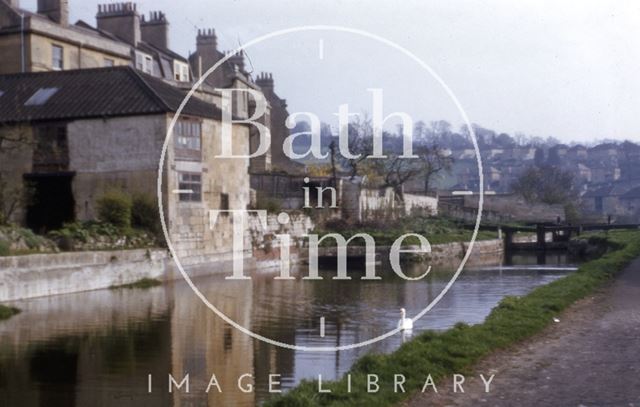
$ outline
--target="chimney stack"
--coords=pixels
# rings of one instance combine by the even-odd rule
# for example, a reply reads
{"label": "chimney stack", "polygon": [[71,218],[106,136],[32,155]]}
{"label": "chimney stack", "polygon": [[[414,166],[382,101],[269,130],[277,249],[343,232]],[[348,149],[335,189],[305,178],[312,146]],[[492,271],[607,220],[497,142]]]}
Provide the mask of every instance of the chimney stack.
{"label": "chimney stack", "polygon": [[206,71],[217,63],[219,59],[219,54],[217,48],[217,37],[214,29],[199,29],[196,41],[196,54],[198,57],[198,65],[202,67],[202,72]]}
{"label": "chimney stack", "polygon": [[122,3],[103,4],[98,6],[98,13],[96,17],[98,29],[108,32],[116,36],[122,40],[136,47],[141,39],[141,29],[140,16],[137,11],[137,5],[132,2],[120,2]]}
{"label": "chimney stack", "polygon": [[142,40],[159,48],[164,49],[169,49],[169,23],[164,13],[159,11],[155,11],[150,13],[148,21],[145,16],[142,16],[141,27],[141,34]]}
{"label": "chimney stack", "polygon": [[[68,0],[38,0],[37,7],[37,13],[48,17],[59,24],[65,26],[69,25],[69,7]],[[19,0],[11,0],[11,5],[15,7],[19,7]]]}
{"label": "chimney stack", "polygon": [[271,73],[267,73],[263,72],[258,75],[258,76],[255,81],[255,82],[263,91],[268,92],[273,92],[274,90],[274,82],[273,77]]}
{"label": "chimney stack", "polygon": [[[228,62],[232,64],[235,68],[236,67],[239,72],[244,72],[244,55],[242,50],[232,55],[228,60]],[[232,52],[231,50],[230,53]]]}

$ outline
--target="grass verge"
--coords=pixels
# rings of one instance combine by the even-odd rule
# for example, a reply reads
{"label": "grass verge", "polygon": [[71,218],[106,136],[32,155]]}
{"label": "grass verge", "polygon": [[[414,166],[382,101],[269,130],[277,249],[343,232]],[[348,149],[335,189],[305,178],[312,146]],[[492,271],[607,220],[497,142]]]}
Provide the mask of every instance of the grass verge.
{"label": "grass verge", "polygon": [[[357,234],[366,233],[373,237],[378,246],[390,246],[401,236],[408,233],[419,234],[426,237],[432,245],[460,242],[467,242],[471,240],[473,232],[464,228],[464,224],[450,219],[421,216],[414,216],[392,221],[383,220],[379,221],[369,221],[352,225],[348,225],[343,222],[336,222],[330,223],[316,232],[320,237],[328,233],[339,233],[347,239]],[[479,231],[477,241],[496,239],[498,233],[487,231]],[[419,245],[420,241],[414,237],[410,237],[403,241],[404,245]],[[331,246],[335,244],[332,240],[323,240],[320,245],[324,247]],[[353,246],[364,245],[364,240],[358,239],[353,242]]]}
{"label": "grass verge", "polygon": [[147,289],[158,286],[162,285],[162,282],[156,279],[144,278],[133,283],[120,285],[116,286],[111,286],[110,289]]}
{"label": "grass verge", "polygon": [[17,314],[20,313],[20,310],[16,308],[2,305],[0,305],[0,320],[4,320],[8,319]]}
{"label": "grass verge", "polygon": [[[335,406],[386,406],[395,404],[411,396],[413,392],[420,390],[429,374],[436,381],[454,373],[470,373],[474,363],[496,350],[513,345],[539,332],[551,323],[553,317],[573,303],[591,293],[640,255],[640,232],[610,232],[606,237],[592,236],[592,243],[603,244],[609,248],[609,252],[600,258],[582,265],[577,272],[538,288],[523,297],[506,297],[492,311],[483,323],[471,326],[461,323],[444,332],[424,332],[389,355],[373,354],[367,355],[356,362],[350,371],[353,392],[348,393],[346,379],[322,384],[323,389],[329,389],[332,393],[319,393],[317,381],[305,381],[285,395],[268,401],[265,405],[270,407]],[[366,393],[367,374],[376,374],[379,378],[379,393]],[[406,378],[405,387],[406,393],[394,392],[394,374],[403,374]]]}

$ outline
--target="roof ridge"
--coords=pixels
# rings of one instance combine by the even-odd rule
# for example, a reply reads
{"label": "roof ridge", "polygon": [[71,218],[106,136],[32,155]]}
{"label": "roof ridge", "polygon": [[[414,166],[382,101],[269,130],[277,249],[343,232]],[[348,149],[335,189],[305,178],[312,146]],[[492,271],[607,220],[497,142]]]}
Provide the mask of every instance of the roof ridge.
{"label": "roof ridge", "polygon": [[143,90],[164,108],[167,112],[171,112],[173,110],[165,100],[148,84],[143,76],[136,70],[131,67],[128,67],[129,73]]}

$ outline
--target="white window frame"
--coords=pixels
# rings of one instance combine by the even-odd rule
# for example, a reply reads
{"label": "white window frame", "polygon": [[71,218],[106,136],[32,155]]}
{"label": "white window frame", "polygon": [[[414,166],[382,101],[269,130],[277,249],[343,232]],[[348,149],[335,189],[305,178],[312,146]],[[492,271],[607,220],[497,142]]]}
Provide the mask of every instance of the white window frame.
{"label": "white window frame", "polygon": [[189,68],[188,64],[186,64],[180,61],[174,60],[174,78],[176,81],[183,82],[189,82]]}
{"label": "white window frame", "polygon": [[[52,69],[57,71],[65,69],[64,68],[64,47],[60,45],[56,44],[52,44],[51,48],[52,52],[52,60],[51,58]],[[59,58],[56,58],[56,51],[58,51],[59,49]]]}
{"label": "white window frame", "polygon": [[150,55],[143,53],[139,51],[136,51],[136,69],[151,75],[153,72],[153,59]]}
{"label": "white window frame", "polygon": [[177,173],[179,191],[185,191],[185,193],[179,193],[179,202],[184,203],[195,203],[202,202],[202,193],[203,177],[202,173],[183,171]]}

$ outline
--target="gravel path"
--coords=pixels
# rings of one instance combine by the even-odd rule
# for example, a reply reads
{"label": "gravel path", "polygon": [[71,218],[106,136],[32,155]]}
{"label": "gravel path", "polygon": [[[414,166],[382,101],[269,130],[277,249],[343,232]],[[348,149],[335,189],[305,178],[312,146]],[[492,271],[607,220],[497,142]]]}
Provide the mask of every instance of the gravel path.
{"label": "gravel path", "polygon": [[[524,407],[563,406],[640,406],[640,258],[619,275],[612,284],[594,295],[577,303],[559,316],[560,322],[554,324],[538,335],[512,349],[497,353],[480,362],[474,369],[475,376],[468,374],[464,387],[465,393],[452,393],[451,378],[438,386],[439,393],[418,394],[404,406],[520,406]],[[485,393],[483,385],[478,376],[481,372],[486,377],[495,374],[490,393]]]}

